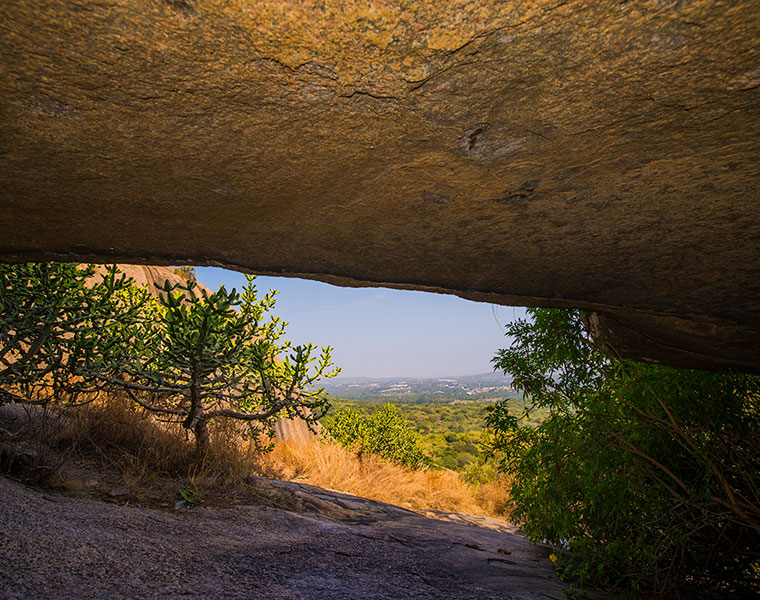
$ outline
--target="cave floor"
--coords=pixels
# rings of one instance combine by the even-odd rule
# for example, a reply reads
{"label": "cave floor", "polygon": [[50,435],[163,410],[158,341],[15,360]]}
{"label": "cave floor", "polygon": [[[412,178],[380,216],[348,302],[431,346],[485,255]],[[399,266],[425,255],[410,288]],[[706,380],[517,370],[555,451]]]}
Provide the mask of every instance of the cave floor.
{"label": "cave floor", "polygon": [[165,510],[143,508],[68,496],[28,487],[10,479],[0,478],[0,598],[15,599],[182,599],[373,600],[432,599],[565,599],[565,586],[553,573],[549,548],[528,543],[511,524],[499,520],[448,513],[433,513],[427,516],[398,507],[304,484],[272,482],[295,494],[296,510],[259,506]]}

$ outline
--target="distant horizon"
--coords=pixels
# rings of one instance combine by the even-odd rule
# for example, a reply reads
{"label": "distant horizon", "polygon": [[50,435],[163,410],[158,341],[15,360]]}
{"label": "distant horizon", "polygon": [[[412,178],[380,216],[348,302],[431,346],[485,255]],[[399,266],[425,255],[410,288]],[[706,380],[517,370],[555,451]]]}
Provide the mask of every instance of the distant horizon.
{"label": "distant horizon", "polygon": [[331,379],[331,381],[344,380],[394,380],[399,379],[422,380],[458,379],[469,378],[474,378],[490,376],[495,376],[502,377],[506,379],[510,379],[510,377],[499,371],[474,373],[463,375],[447,375],[427,377],[395,376],[384,376],[380,377],[364,376],[355,376],[353,375],[345,376],[341,374]]}
{"label": "distant horizon", "polygon": [[[272,287],[279,291],[273,313],[289,323],[284,336],[295,344],[313,343],[319,347],[328,345],[334,347],[333,360],[342,370],[338,378],[393,378],[436,379],[450,377],[464,377],[491,372],[493,359],[499,349],[508,347],[511,340],[505,336],[505,325],[514,319],[524,317],[525,308],[500,306],[466,300],[453,295],[375,287],[347,288],[299,278],[257,276],[256,286],[260,296]],[[239,272],[213,267],[195,267],[198,281],[214,291],[221,285],[240,291],[245,283],[245,276]]]}

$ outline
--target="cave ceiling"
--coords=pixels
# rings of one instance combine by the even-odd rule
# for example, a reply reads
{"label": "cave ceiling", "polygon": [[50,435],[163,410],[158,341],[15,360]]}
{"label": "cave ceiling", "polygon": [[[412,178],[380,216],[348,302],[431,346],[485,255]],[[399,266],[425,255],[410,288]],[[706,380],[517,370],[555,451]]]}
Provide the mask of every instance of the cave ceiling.
{"label": "cave ceiling", "polygon": [[507,2],[491,0],[440,2],[380,1],[86,0],[1,0],[0,5],[0,260],[83,260],[160,264],[219,265],[251,272],[307,277],[341,285],[377,285],[442,292],[499,304],[584,307],[598,312],[597,332],[623,355],[686,366],[759,370],[760,355],[760,1]]}

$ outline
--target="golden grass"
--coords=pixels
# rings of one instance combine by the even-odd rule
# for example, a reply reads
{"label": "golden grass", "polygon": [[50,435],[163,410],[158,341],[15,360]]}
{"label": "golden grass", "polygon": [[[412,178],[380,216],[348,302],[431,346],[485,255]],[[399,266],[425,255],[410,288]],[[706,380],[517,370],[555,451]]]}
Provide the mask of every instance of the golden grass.
{"label": "golden grass", "polygon": [[510,486],[508,480],[502,478],[495,481],[478,485],[474,490],[474,496],[481,510],[482,514],[498,518],[510,518],[512,510],[512,506],[510,496]]}
{"label": "golden grass", "polygon": [[316,442],[309,444],[298,444],[287,442],[277,444],[273,452],[265,457],[264,464],[269,476],[305,482],[310,484],[417,510],[436,510],[474,514],[486,514],[469,487],[455,472],[436,470],[414,471],[373,456],[366,456],[360,459],[352,452],[335,444]]}
{"label": "golden grass", "polygon": [[72,449],[80,455],[92,457],[121,468],[137,468],[154,470],[157,474],[174,475],[186,473],[188,466],[197,464],[197,457],[192,444],[184,438],[176,425],[158,422],[125,400],[111,398],[107,401],[69,409],[71,424],[67,437]]}
{"label": "golden grass", "polygon": [[223,487],[227,490],[246,483],[251,473],[257,471],[260,456],[251,445],[243,440],[237,423],[226,421],[212,424],[210,449],[205,453],[199,453],[192,436],[177,423],[164,423],[124,398],[110,397],[105,400],[67,410],[71,423],[59,444],[79,458],[119,472],[123,483],[129,487],[160,487],[164,485],[175,485],[178,480],[188,481],[197,491]]}
{"label": "golden grass", "polygon": [[[374,456],[357,457],[355,453],[336,444],[317,441],[307,444],[279,442],[271,453],[262,455],[256,446],[243,440],[241,423],[225,420],[211,424],[211,444],[206,454],[199,453],[192,436],[177,423],[164,423],[123,397],[109,396],[87,405],[54,410],[56,422],[63,425],[53,429],[43,442],[71,457],[81,466],[107,475],[103,493],[120,484],[134,491],[135,498],[140,504],[167,506],[182,487],[190,487],[204,498],[204,504],[220,504],[253,501],[267,495],[250,475],[303,482],[416,510],[433,510],[491,516],[508,516],[508,488],[499,482],[470,487],[453,471],[432,469],[415,471]],[[286,508],[287,500],[278,498],[277,502]]]}

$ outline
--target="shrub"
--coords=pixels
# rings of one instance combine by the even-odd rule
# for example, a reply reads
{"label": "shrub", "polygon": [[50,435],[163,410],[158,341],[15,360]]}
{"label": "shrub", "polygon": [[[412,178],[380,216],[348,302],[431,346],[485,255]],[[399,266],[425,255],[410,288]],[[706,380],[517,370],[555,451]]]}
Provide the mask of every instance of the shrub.
{"label": "shrub", "polygon": [[417,469],[429,466],[430,460],[420,448],[417,434],[413,431],[395,406],[386,403],[381,409],[367,418],[348,408],[337,411],[334,416],[326,420],[325,426],[329,436],[340,444],[355,451],[358,455],[373,454],[387,459],[402,465]]}
{"label": "shrub", "polygon": [[95,265],[81,267],[75,264],[43,263],[27,263],[14,265],[0,264],[0,402],[38,400],[44,402],[54,395],[76,399],[78,394],[97,387],[91,368],[92,355],[106,356],[112,349],[103,334],[108,331],[134,323],[146,298],[132,287],[132,282],[112,267],[97,281],[93,281]]}
{"label": "shrub", "polygon": [[221,287],[217,292],[196,294],[196,282],[188,281],[186,285],[172,286],[167,282],[160,289],[163,293],[145,306],[142,317],[131,326],[107,331],[110,346],[119,349],[93,358],[94,367],[103,381],[121,387],[135,403],[170,420],[181,422],[184,428],[193,432],[200,450],[205,451],[209,444],[208,422],[215,419],[233,419],[248,423],[254,437],[263,431],[271,435],[276,419],[299,417],[311,425],[323,416],[329,406],[324,390],[313,385],[321,378],[334,376],[339,370],[331,370],[331,349],[325,346],[317,358],[312,344],[295,346],[282,338],[286,323],[269,313],[274,306],[274,290],[258,299],[253,276],[248,276],[242,295]]}
{"label": "shrub", "polygon": [[493,406],[486,420],[493,434],[492,450],[503,453],[501,468],[511,476],[514,515],[529,538],[573,550],[559,562],[564,574],[578,582],[593,581],[628,590],[664,591],[692,581],[713,594],[758,590],[757,552],[760,537],[760,378],[733,373],[709,373],[612,359],[599,351],[580,311],[529,309],[530,321],[520,320],[507,329],[516,342],[493,359],[497,366],[514,376],[514,386],[530,395],[532,406],[548,409],[550,415],[537,427],[527,426],[524,419],[510,414],[506,401]]}
{"label": "shrub", "polygon": [[282,338],[286,323],[268,313],[274,306],[274,291],[259,299],[251,275],[241,294],[221,287],[216,293],[198,293],[193,279],[183,285],[158,287],[163,293],[156,299],[112,266],[98,283],[90,280],[96,267],[46,263],[0,266],[0,402],[65,396],[74,401],[79,394],[117,388],[124,390],[133,402],[193,432],[199,449],[205,452],[209,445],[209,420],[225,418],[250,423],[252,433],[269,432],[279,417],[300,417],[312,425],[329,407],[323,389],[313,386],[320,378],[333,376],[330,348],[323,348],[317,357],[313,344],[295,346]]}
{"label": "shrub", "polygon": [[173,269],[175,273],[186,281],[196,281],[196,271],[195,267],[191,266],[180,266]]}

